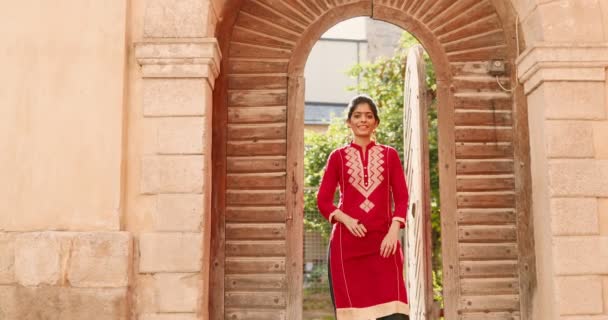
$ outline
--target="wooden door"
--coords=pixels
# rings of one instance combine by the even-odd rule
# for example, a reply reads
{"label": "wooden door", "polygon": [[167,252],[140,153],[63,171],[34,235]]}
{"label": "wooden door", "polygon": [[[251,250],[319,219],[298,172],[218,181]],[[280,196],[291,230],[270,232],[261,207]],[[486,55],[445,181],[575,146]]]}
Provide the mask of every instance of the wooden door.
{"label": "wooden door", "polygon": [[432,319],[433,297],[431,258],[432,253],[431,244],[431,224],[429,156],[427,110],[428,105],[425,66],[422,47],[418,45],[411,48],[408,54],[405,79],[404,98],[404,153],[406,178],[410,196],[405,239],[405,246],[407,285],[411,319],[416,320]]}
{"label": "wooden door", "polygon": [[223,283],[224,297],[223,314],[216,312],[216,319],[247,320],[300,320],[302,311],[303,193],[303,150],[304,81],[302,77],[281,77],[276,89],[253,89],[257,84],[269,82],[263,77],[244,69],[229,75],[229,100],[227,128],[227,166],[224,276]]}

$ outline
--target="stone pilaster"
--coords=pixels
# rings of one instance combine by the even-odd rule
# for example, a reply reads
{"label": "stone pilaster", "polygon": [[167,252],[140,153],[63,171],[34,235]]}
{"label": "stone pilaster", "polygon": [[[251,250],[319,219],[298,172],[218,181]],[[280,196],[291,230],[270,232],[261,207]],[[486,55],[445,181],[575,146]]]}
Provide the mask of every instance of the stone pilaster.
{"label": "stone pilaster", "polygon": [[539,275],[539,295],[545,306],[544,316],[553,314],[555,319],[592,319],[608,316],[608,306],[602,304],[608,297],[607,282],[602,280],[608,278],[608,237],[603,229],[608,208],[598,205],[608,200],[608,163],[606,155],[608,150],[608,115],[606,69],[608,65],[608,43],[540,43],[526,50],[518,59],[518,75],[528,99],[528,109],[530,133],[534,224],[538,269],[544,274]]}
{"label": "stone pilaster", "polygon": [[135,51],[135,55],[142,68],[142,76],[144,79],[149,78],[168,78],[205,79],[212,88],[215,80],[219,74],[219,70],[221,55],[218,44],[215,38],[202,38],[190,41],[178,40],[166,40],[162,39],[149,41],[136,44]]}
{"label": "stone pilaster", "polygon": [[608,65],[608,43],[539,43],[523,52],[517,60],[518,75],[520,82],[524,84],[525,92],[528,94],[545,82],[598,82],[603,83],[606,79],[606,74],[605,70]]}
{"label": "stone pilaster", "polygon": [[[141,233],[138,238],[139,260],[137,266],[137,289],[138,312],[140,319],[164,319],[173,317],[177,313],[184,319],[198,319],[206,317],[205,305],[208,282],[209,234],[211,148],[211,124],[212,96],[215,80],[218,75],[221,57],[217,41],[213,38],[177,39],[154,38],[135,45],[135,56],[141,67],[143,97],[140,114],[145,132],[140,159],[139,196],[147,198],[151,203],[151,229]],[[199,29],[186,28],[193,32]],[[178,24],[176,28],[185,28]]]}

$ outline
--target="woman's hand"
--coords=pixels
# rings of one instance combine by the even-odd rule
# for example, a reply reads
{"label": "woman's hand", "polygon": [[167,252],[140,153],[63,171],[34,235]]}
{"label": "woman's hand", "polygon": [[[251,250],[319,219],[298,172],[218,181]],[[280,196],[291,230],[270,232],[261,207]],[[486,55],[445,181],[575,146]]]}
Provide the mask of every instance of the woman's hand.
{"label": "woman's hand", "polygon": [[380,251],[382,257],[388,257],[392,255],[396,252],[397,248],[398,239],[400,224],[398,221],[393,221],[390,228],[388,232],[384,238],[381,244]]}
{"label": "woman's hand", "polygon": [[352,234],[357,237],[364,237],[367,231],[364,225],[360,224],[358,220],[351,217],[345,213],[341,211],[340,211],[334,216],[334,220],[335,219],[346,226],[347,228],[351,233]]}

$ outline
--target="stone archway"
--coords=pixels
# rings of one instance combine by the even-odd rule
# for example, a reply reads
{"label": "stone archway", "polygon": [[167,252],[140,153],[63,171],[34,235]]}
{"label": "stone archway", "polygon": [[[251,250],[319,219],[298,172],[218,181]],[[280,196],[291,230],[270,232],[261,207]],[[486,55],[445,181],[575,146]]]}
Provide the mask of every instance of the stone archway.
{"label": "stone archway", "polygon": [[521,89],[506,94],[488,73],[488,61],[501,60],[505,62],[507,73],[500,78],[506,85],[515,84],[514,61],[516,54],[514,12],[499,1],[449,0],[427,1],[410,0],[342,1],[337,0],[299,1],[258,0],[234,2],[231,13],[218,28],[218,37],[223,54],[222,73],[214,90],[212,266],[210,314],[213,319],[299,319],[301,283],[301,218],[298,214],[302,166],[301,156],[303,97],[302,72],[308,53],[323,32],[338,22],[356,16],[368,16],[400,26],[413,34],[422,42],[435,64],[438,78],[440,160],[445,300],[446,319],[527,319],[529,280],[533,273],[528,238],[526,173],[513,164],[524,158],[526,143],[513,137],[527,137],[525,114],[521,114]]}

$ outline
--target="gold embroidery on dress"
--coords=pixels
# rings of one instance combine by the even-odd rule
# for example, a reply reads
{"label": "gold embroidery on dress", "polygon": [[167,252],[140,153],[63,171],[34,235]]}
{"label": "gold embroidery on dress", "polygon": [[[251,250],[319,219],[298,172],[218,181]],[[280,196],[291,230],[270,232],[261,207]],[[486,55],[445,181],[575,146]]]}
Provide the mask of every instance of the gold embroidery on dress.
{"label": "gold embroidery on dress", "polygon": [[360,204],[360,208],[366,212],[368,212],[376,205],[368,199],[369,195],[377,188],[384,179],[383,174],[384,168],[382,167],[384,155],[380,146],[374,146],[369,149],[368,170],[368,181],[367,185],[365,184],[363,164],[360,155],[359,151],[352,147],[348,147],[346,150],[346,165],[348,168],[347,172],[349,175],[349,183],[363,195],[366,199]]}

